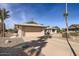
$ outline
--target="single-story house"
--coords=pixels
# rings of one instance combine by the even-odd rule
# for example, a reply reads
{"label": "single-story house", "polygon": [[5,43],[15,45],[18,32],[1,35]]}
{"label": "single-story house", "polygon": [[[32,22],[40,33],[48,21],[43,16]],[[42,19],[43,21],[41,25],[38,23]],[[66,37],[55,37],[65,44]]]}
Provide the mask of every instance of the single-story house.
{"label": "single-story house", "polygon": [[23,24],[15,24],[15,27],[18,32],[18,36],[20,37],[24,36],[29,37],[37,37],[45,35],[44,34],[44,32],[45,26],[44,26],[41,24],[39,24],[33,21],[29,21]]}
{"label": "single-story house", "polygon": [[54,26],[53,28],[52,26],[52,32],[58,33],[60,29],[58,26]]}
{"label": "single-story house", "polygon": [[69,26],[69,31],[78,32],[79,32],[79,24],[73,24]]}
{"label": "single-story house", "polygon": [[51,34],[56,33],[58,33],[58,29],[59,30],[61,29],[57,26],[52,26],[54,27],[48,26],[45,28],[45,33],[48,32]]}

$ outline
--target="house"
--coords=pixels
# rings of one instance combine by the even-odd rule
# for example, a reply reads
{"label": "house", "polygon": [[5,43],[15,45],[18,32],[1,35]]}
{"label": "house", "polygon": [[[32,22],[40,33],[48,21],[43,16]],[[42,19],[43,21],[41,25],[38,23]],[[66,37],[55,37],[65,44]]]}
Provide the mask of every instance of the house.
{"label": "house", "polygon": [[52,32],[58,33],[60,29],[58,26],[54,26],[53,28],[52,26]]}
{"label": "house", "polygon": [[25,36],[26,37],[37,37],[45,35],[44,34],[44,32],[45,26],[44,26],[41,24],[39,24],[33,21],[29,21],[23,24],[15,24],[15,27],[18,32],[18,36],[21,37]]}
{"label": "house", "polygon": [[57,26],[52,26],[54,27],[48,26],[45,28],[45,33],[48,32],[51,34],[59,32],[57,31],[61,29]]}
{"label": "house", "polygon": [[79,24],[73,24],[69,26],[69,31],[79,32]]}

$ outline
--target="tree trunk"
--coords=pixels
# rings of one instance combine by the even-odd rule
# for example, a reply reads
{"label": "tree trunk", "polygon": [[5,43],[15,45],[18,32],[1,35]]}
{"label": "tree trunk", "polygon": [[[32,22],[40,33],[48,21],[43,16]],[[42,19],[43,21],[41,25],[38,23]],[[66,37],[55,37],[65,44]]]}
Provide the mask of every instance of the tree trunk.
{"label": "tree trunk", "polygon": [[3,20],[2,23],[2,37],[5,37],[5,25]]}
{"label": "tree trunk", "polygon": [[4,24],[4,10],[2,10],[2,22],[3,34],[2,33],[3,37],[5,37],[5,33]]}
{"label": "tree trunk", "polygon": [[5,37],[5,25],[3,21],[3,37]]}

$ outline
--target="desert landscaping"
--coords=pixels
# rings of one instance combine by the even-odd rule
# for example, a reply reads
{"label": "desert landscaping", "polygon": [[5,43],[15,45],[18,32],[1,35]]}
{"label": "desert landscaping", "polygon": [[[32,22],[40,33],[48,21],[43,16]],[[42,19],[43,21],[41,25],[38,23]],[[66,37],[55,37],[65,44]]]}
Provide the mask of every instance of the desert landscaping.
{"label": "desert landscaping", "polygon": [[[12,6],[9,12],[9,10],[8,9],[4,8],[2,8],[0,6],[0,56],[79,56],[79,22],[78,24],[71,21],[72,22],[68,22],[69,18],[67,17],[69,16],[68,11],[68,4],[66,4],[68,3],[64,4],[60,5],[62,4],[56,5],[58,4],[53,5],[52,3],[50,4],[24,4],[26,5],[20,4],[14,4],[10,5]],[[52,6],[59,6],[64,8],[62,9],[58,7],[56,8],[58,9],[52,9],[51,10]],[[14,6],[16,6],[20,5],[21,9],[20,8],[17,10],[13,10],[15,9],[19,8]],[[39,7],[42,7],[43,10],[39,9]],[[35,18],[36,15],[37,20],[33,19]],[[60,15],[63,13],[63,17]],[[65,10],[64,14],[62,11]],[[66,21],[61,21],[64,19]],[[58,13],[61,11],[62,13]],[[15,8],[13,9],[12,8],[12,7],[13,7]],[[23,7],[24,9],[22,12]],[[53,16],[49,15],[52,14]],[[27,12],[27,13],[24,12],[28,11]],[[19,17],[23,16],[22,17],[22,18]],[[27,19],[30,18],[30,20]],[[8,19],[9,21],[6,20]],[[38,19],[38,23],[37,21]],[[78,22],[77,20],[76,22]],[[11,14],[10,12],[11,11]],[[20,14],[21,13],[23,14]],[[28,15],[25,15],[26,14]],[[11,17],[13,18],[10,18]],[[50,20],[52,21],[49,21]]]}

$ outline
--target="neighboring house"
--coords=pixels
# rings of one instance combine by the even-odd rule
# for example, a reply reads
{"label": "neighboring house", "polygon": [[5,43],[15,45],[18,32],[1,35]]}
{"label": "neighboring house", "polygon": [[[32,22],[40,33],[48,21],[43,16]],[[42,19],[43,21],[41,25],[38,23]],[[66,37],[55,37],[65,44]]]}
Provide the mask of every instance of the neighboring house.
{"label": "neighboring house", "polygon": [[47,26],[44,31],[45,35],[50,34],[52,34],[52,30],[50,26]]}
{"label": "neighboring house", "polygon": [[16,28],[18,32],[18,36],[20,37],[24,36],[29,37],[35,37],[33,36],[37,37],[45,35],[44,34],[44,32],[45,26],[44,26],[33,21],[28,21],[30,22],[27,22],[23,24],[15,24],[15,28]]}
{"label": "neighboring house", "polygon": [[48,32],[51,34],[59,32],[57,31],[61,29],[57,26],[52,27],[48,26],[47,26],[45,30],[45,33]]}
{"label": "neighboring house", "polygon": [[52,32],[58,33],[60,29],[58,26],[54,26],[53,28],[52,26]]}
{"label": "neighboring house", "polygon": [[69,31],[79,32],[79,24],[73,24],[69,26]]}

